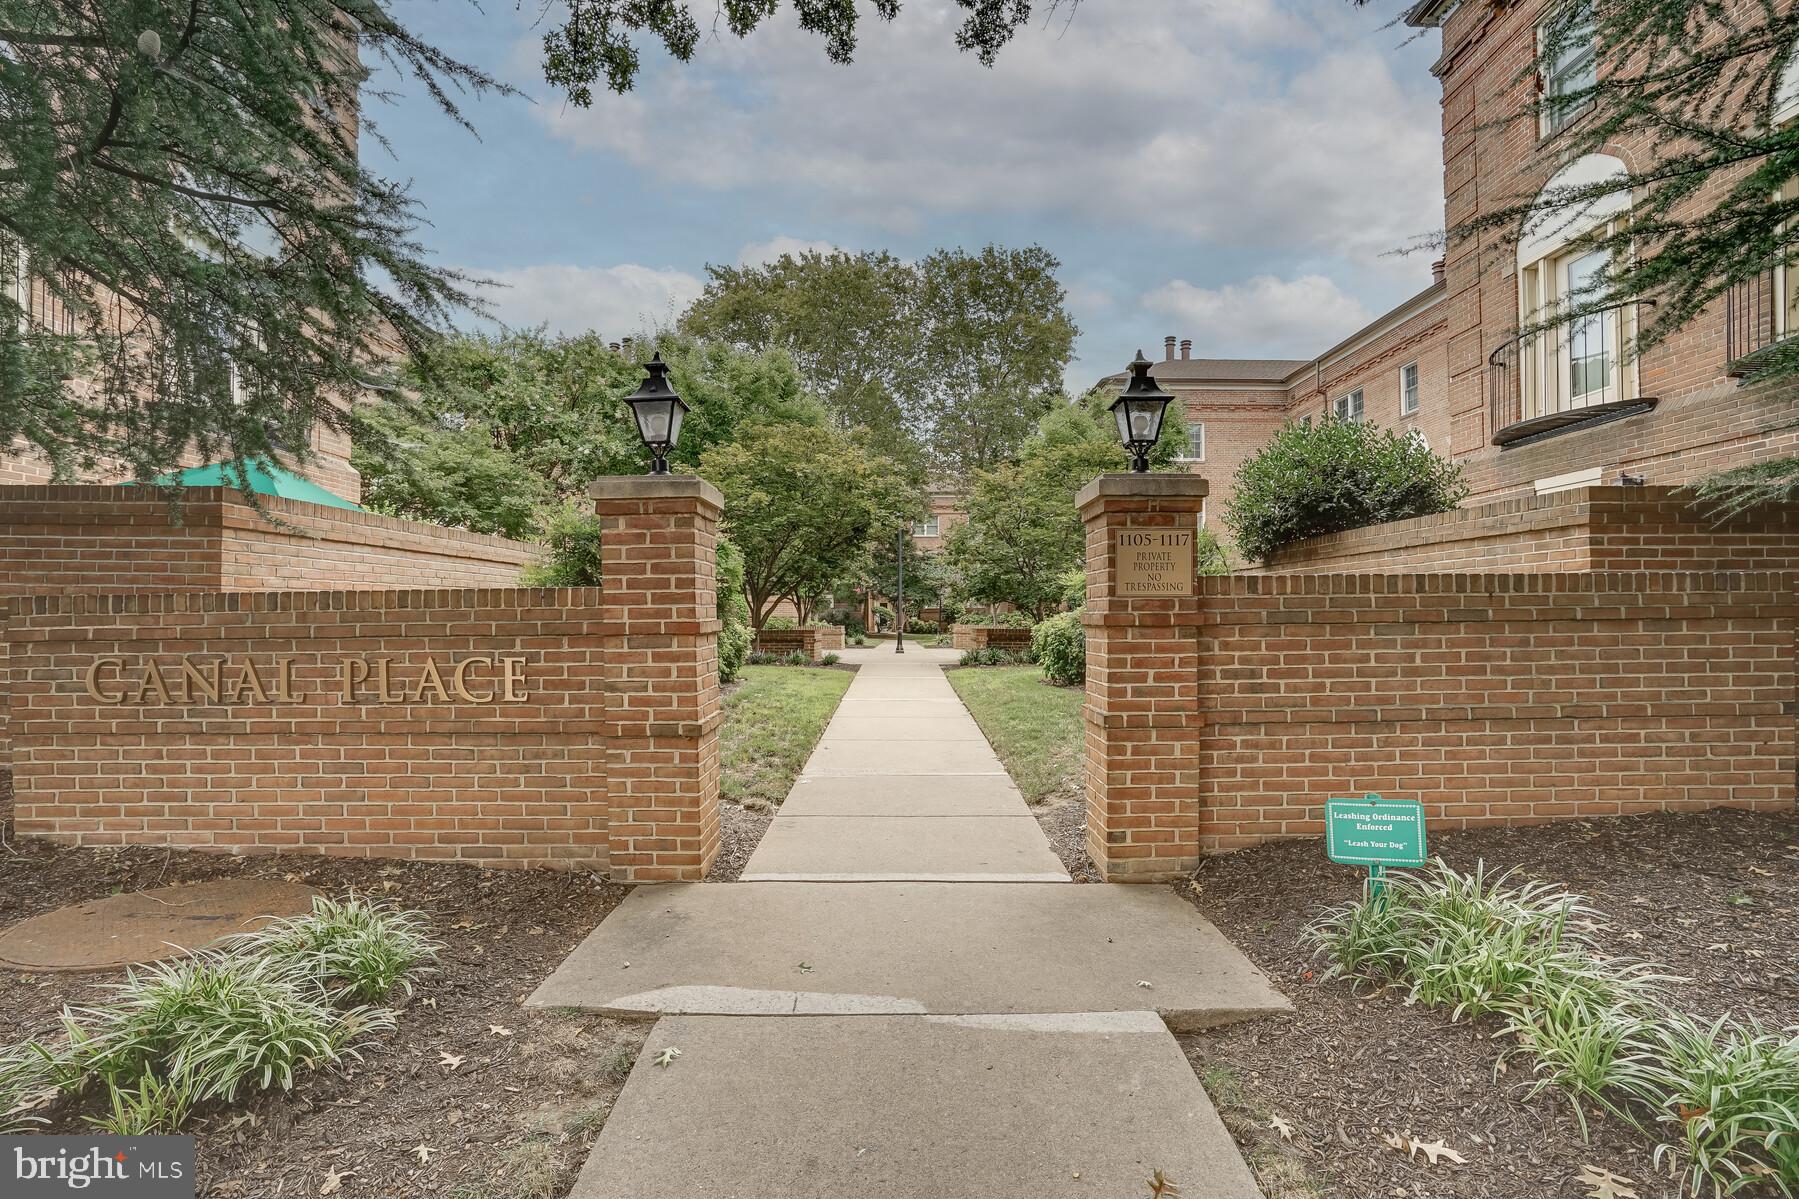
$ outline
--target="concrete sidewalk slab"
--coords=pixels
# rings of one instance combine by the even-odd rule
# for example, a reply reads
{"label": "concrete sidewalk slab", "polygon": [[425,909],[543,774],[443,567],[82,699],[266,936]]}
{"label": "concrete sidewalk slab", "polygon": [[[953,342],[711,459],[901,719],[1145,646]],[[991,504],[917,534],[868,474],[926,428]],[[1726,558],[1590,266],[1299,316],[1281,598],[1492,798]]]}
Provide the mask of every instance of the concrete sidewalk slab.
{"label": "concrete sidewalk slab", "polygon": [[800,777],[781,806],[779,819],[793,817],[859,817],[1029,816],[1029,809],[1010,777],[999,775],[935,776],[915,775],[877,777],[849,776]]}
{"label": "concrete sidewalk slab", "polygon": [[862,671],[852,685],[856,699],[881,699],[956,698],[953,689],[939,671],[934,677],[899,674],[873,673]]}
{"label": "concrete sidewalk slab", "polygon": [[1036,820],[1026,813],[1001,816],[947,816],[929,820],[912,817],[801,817],[783,808],[744,867],[740,881],[1003,881],[1070,882],[1070,877],[1049,845]]}
{"label": "concrete sidewalk slab", "polygon": [[1047,883],[761,883],[653,885],[637,888],[530,997],[532,1007],[568,1006],[636,1018],[664,1013],[983,1014],[1129,1011],[1153,1008],[1177,1030],[1202,1028],[1290,1008],[1255,966],[1186,902],[1162,886]]}
{"label": "concrete sidewalk slab", "polygon": [[823,741],[872,741],[985,742],[984,736],[967,714],[946,709],[946,715],[934,717],[911,717],[838,714],[825,729]]}
{"label": "concrete sidewalk slab", "polygon": [[[901,1017],[800,1019],[670,1017],[657,1022],[571,1193],[571,1199],[664,1199],[674,1196],[751,1199],[970,1199],[977,1196],[1088,1199],[1145,1195],[1157,1169],[1195,1199],[1261,1199],[1254,1182],[1173,1036],[1147,1012],[1036,1018]],[[682,1051],[666,1068],[652,1064],[666,1046]]]}
{"label": "concrete sidewalk slab", "polygon": [[821,740],[806,763],[803,774],[807,777],[858,775],[988,775],[1006,773],[999,760],[985,740],[948,742],[925,746],[912,742],[842,741],[827,737]]}
{"label": "concrete sidewalk slab", "polygon": [[846,719],[923,719],[936,720],[962,718],[972,721],[958,698],[953,695],[934,698],[896,699],[860,699],[852,692],[847,693],[836,709],[835,718]]}

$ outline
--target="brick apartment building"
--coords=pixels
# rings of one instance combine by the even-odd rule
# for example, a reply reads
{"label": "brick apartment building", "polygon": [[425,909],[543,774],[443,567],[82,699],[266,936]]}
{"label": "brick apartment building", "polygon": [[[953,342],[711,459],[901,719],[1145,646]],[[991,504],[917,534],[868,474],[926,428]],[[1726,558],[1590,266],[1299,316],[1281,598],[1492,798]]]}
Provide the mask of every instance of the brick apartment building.
{"label": "brick apartment building", "polygon": [[[1405,431],[1466,467],[1474,504],[1638,478],[1651,485],[1687,483],[1728,467],[1799,453],[1799,413],[1794,384],[1758,384],[1754,371],[1757,352],[1799,330],[1799,272],[1777,272],[1718,301],[1676,337],[1638,356],[1626,352],[1638,318],[1630,307],[1521,340],[1517,329],[1591,276],[1595,256],[1569,244],[1602,223],[1626,218],[1632,198],[1623,189],[1570,220],[1561,215],[1505,237],[1496,232],[1452,240],[1428,287],[1349,337],[1309,360],[1193,358],[1190,341],[1168,336],[1153,376],[1186,405],[1193,469],[1211,481],[1210,516],[1228,499],[1237,467],[1286,420],[1334,413]],[[1532,69],[1548,0],[1423,0],[1406,13],[1413,27],[1440,29],[1442,52],[1432,71],[1442,82],[1445,227],[1453,229],[1557,185],[1608,179],[1653,160],[1646,145],[1622,145],[1576,158],[1563,145],[1588,111],[1508,120],[1529,110],[1539,86],[1549,95],[1589,84],[1597,52],[1575,44],[1554,80],[1535,80]],[[1770,122],[1799,119],[1799,69],[1789,68]],[[1702,206],[1730,181],[1719,179],[1694,201]],[[1100,382],[1108,388],[1123,385],[1122,372]]]}

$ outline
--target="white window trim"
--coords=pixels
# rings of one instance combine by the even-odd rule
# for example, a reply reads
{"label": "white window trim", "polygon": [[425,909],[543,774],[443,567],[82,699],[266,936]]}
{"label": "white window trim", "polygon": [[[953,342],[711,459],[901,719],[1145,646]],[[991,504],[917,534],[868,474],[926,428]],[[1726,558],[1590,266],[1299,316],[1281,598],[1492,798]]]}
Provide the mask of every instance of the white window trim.
{"label": "white window trim", "polygon": [[[1197,462],[1202,463],[1206,461],[1206,427],[1204,422],[1190,422],[1187,427],[1188,431],[1188,445],[1184,451],[1176,454],[1176,460],[1186,462]],[[1196,429],[1199,433],[1199,452],[1196,456],[1192,452],[1193,433]]]}
{"label": "white window trim", "polygon": [[[1402,416],[1416,415],[1421,409],[1421,371],[1419,361],[1414,360],[1399,367],[1399,411]],[[1408,370],[1413,372],[1415,384],[1408,396],[1406,378]]]}
{"label": "white window trim", "polygon": [[[1574,397],[1569,380],[1571,369],[1565,321],[1535,334],[1520,342],[1518,357],[1522,419],[1529,419],[1555,412],[1570,411],[1636,397],[1638,390],[1637,359],[1625,352],[1636,336],[1636,305],[1627,305],[1585,318],[1601,321],[1611,344],[1610,382],[1603,388]],[[1517,280],[1519,322],[1529,325],[1570,300],[1571,292],[1563,283],[1570,262],[1595,252],[1562,244],[1519,268]]]}
{"label": "white window trim", "polygon": [[923,520],[913,522],[912,536],[917,537],[928,537],[935,538],[941,536],[940,518],[935,514]]}
{"label": "white window trim", "polygon": [[[1333,399],[1331,407],[1331,415],[1339,419],[1362,421],[1365,417],[1365,388],[1356,388]],[[1346,415],[1342,410],[1344,402],[1354,398],[1355,415]]]}
{"label": "white window trim", "polygon": [[[1558,75],[1550,74],[1541,79],[1542,103],[1539,110],[1539,139],[1547,138],[1572,124],[1584,109],[1586,105],[1558,107],[1555,103],[1556,94],[1555,87]],[[1591,46],[1584,57],[1590,58],[1592,75],[1597,78],[1597,36],[1595,27]],[[1547,39],[1546,27],[1540,24],[1536,30],[1539,58],[1546,47]],[[1593,24],[1589,5],[1588,25]],[[1591,83],[1583,83],[1582,88],[1589,87]]]}

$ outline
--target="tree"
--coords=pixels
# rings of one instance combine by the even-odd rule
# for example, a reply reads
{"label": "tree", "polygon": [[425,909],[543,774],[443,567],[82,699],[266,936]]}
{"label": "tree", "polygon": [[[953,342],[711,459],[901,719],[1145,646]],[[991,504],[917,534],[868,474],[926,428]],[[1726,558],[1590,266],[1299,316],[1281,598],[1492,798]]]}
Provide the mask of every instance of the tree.
{"label": "tree", "polygon": [[[1640,304],[1635,353],[1661,345],[1731,290],[1781,267],[1799,268],[1799,192],[1788,185],[1799,175],[1799,123],[1772,119],[1783,98],[1781,79],[1799,52],[1799,6],[1772,2],[1728,5],[1678,0],[1552,0],[1541,26],[1546,31],[1529,75],[1556,78],[1555,65],[1592,38],[1597,65],[1585,86],[1543,91],[1514,116],[1534,144],[1538,121],[1591,107],[1542,150],[1557,163],[1624,145],[1640,148],[1623,175],[1587,183],[1552,186],[1537,196],[1520,198],[1447,231],[1451,243],[1497,234],[1501,248],[1513,245],[1522,230],[1578,222],[1586,206],[1623,192],[1631,198],[1629,220],[1607,223],[1573,244],[1606,253],[1610,267],[1567,305],[1520,329],[1523,336],[1627,304]],[[1721,510],[1734,510],[1767,500],[1799,497],[1799,457],[1718,475],[1701,489]],[[1757,364],[1757,377],[1766,382],[1799,374],[1799,340],[1774,345]]]}
{"label": "tree", "polygon": [[[547,81],[566,90],[572,102],[584,108],[592,103],[592,87],[603,78],[606,88],[621,93],[631,89],[641,64],[636,37],[647,34],[683,63],[691,60],[702,36],[701,21],[682,0],[645,3],[640,0],[568,0],[565,20],[544,35],[544,67]],[[991,66],[1000,50],[1033,13],[1033,0],[956,0],[967,14],[955,37],[959,49],[974,52],[982,63]],[[859,7],[846,1],[793,0],[802,29],[823,36],[827,58],[838,64],[851,62],[858,41]],[[724,0],[715,8],[708,6],[702,17],[713,32],[722,27],[741,39],[774,15],[780,6],[778,0]],[[891,21],[899,13],[900,0],[873,0],[872,11],[881,21]],[[1064,6],[1064,0],[1036,0],[1038,9],[1052,13]],[[1066,0],[1070,10],[1079,0]]]}
{"label": "tree", "polygon": [[[376,511],[511,537],[536,537],[561,504],[584,497],[588,485],[600,475],[640,473],[646,457],[624,398],[641,382],[643,370],[591,333],[562,337],[529,331],[493,336],[453,336],[405,364],[399,393],[359,410],[352,462],[364,476],[365,504]],[[671,461],[691,469],[709,447],[731,439],[744,421],[816,417],[817,404],[803,395],[793,364],[779,351],[755,354],[667,335],[655,346],[670,363],[672,383],[692,408]]]}
{"label": "tree", "polygon": [[909,320],[914,277],[910,267],[886,252],[806,252],[758,266],[726,267],[709,265],[706,290],[681,318],[682,331],[705,340],[726,342],[754,352],[782,348],[792,357],[808,387],[822,399],[841,429],[865,428],[890,452],[903,444],[906,418],[902,408],[910,349]]}
{"label": "tree", "polygon": [[760,267],[710,267],[707,290],[681,319],[684,332],[751,350],[785,349],[793,355],[809,388],[820,395],[842,429],[867,428],[881,451],[906,458],[928,458],[937,469],[969,473],[1010,455],[1057,399],[1077,330],[1065,307],[1065,292],[1056,278],[1058,259],[1036,245],[1018,251],[990,245],[977,252],[943,249],[912,265],[880,252],[787,255]]}
{"label": "tree", "polygon": [[510,90],[416,38],[377,0],[11,0],[0,25],[0,264],[33,276],[31,313],[8,291],[0,291],[0,445],[21,440],[46,455],[59,478],[114,464],[141,482],[173,466],[190,449],[202,459],[305,457],[316,424],[342,426],[379,360],[424,348],[453,312],[470,305],[465,276],[427,264],[413,236],[419,213],[403,187],[363,168],[357,137],[379,135],[357,98],[369,59],[419,83],[458,121],[453,91]]}
{"label": "tree", "polygon": [[[1067,574],[1084,563],[1085,533],[1073,500],[1078,490],[1100,474],[1128,469],[1130,459],[1117,438],[1105,396],[1096,391],[1076,403],[1062,405],[1043,417],[1016,457],[978,474],[969,498],[969,520],[950,534],[948,552],[965,600],[989,603],[1010,603],[1040,618],[1064,598]],[[1154,469],[1179,469],[1174,458],[1187,442],[1179,410],[1171,405],[1150,461]]]}
{"label": "tree", "polygon": [[726,530],[745,556],[745,593],[758,631],[782,597],[800,600],[824,593],[861,566],[873,537],[886,535],[923,509],[918,491],[896,462],[867,448],[860,437],[840,432],[826,421],[789,421],[751,425],[735,441],[710,448],[701,461],[700,472],[724,493]]}
{"label": "tree", "polygon": [[918,389],[919,433],[939,470],[966,473],[990,467],[1014,452],[1040,419],[1062,399],[1062,378],[1079,331],[1065,307],[1066,293],[1055,276],[1060,261],[1038,245],[1015,251],[989,244],[973,255],[959,250],[938,250],[919,264],[916,302],[918,347],[913,373]]}

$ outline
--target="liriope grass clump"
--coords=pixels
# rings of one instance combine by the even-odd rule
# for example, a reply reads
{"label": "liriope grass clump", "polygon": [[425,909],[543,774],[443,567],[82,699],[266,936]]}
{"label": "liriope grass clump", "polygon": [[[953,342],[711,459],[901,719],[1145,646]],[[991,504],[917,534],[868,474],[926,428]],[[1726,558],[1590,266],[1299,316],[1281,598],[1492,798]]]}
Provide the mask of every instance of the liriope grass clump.
{"label": "liriope grass clump", "polygon": [[315,895],[311,914],[275,920],[234,940],[233,946],[243,953],[287,962],[304,971],[335,996],[367,1003],[379,1002],[400,986],[408,996],[412,990],[411,976],[437,957],[441,946],[428,936],[428,922],[423,914],[352,894],[343,900]]}
{"label": "liriope grass clump", "polygon": [[61,1037],[0,1049],[0,1133],[26,1122],[49,1086],[72,1096],[104,1091],[104,1111],[87,1122],[115,1136],[175,1132],[202,1103],[233,1101],[245,1091],[291,1090],[302,1073],[358,1058],[367,1039],[395,1027],[396,1013],[376,1002],[400,987],[411,993],[411,977],[440,952],[422,915],[353,896],[341,901],[319,896],[308,916],[278,920],[226,943],[222,948],[130,970],[100,1003],[63,1009]]}
{"label": "liriope grass clump", "polygon": [[1686,1166],[1688,1190],[1725,1195],[1761,1182],[1790,1195],[1799,1193],[1799,1029],[1778,1034],[1724,1017],[1707,1026],[1675,1010],[1664,984],[1681,981],[1651,963],[1604,955],[1592,938],[1602,916],[1580,897],[1552,885],[1488,875],[1482,865],[1464,875],[1438,861],[1430,870],[1392,874],[1383,892],[1327,911],[1307,932],[1329,962],[1324,977],[1342,976],[1402,990],[1411,1002],[1450,1009],[1451,1019],[1493,1017],[1532,1068],[1531,1095],[1552,1087],[1565,1093],[1585,1134],[1585,1103],[1662,1130],[1657,1163],[1676,1158]]}

